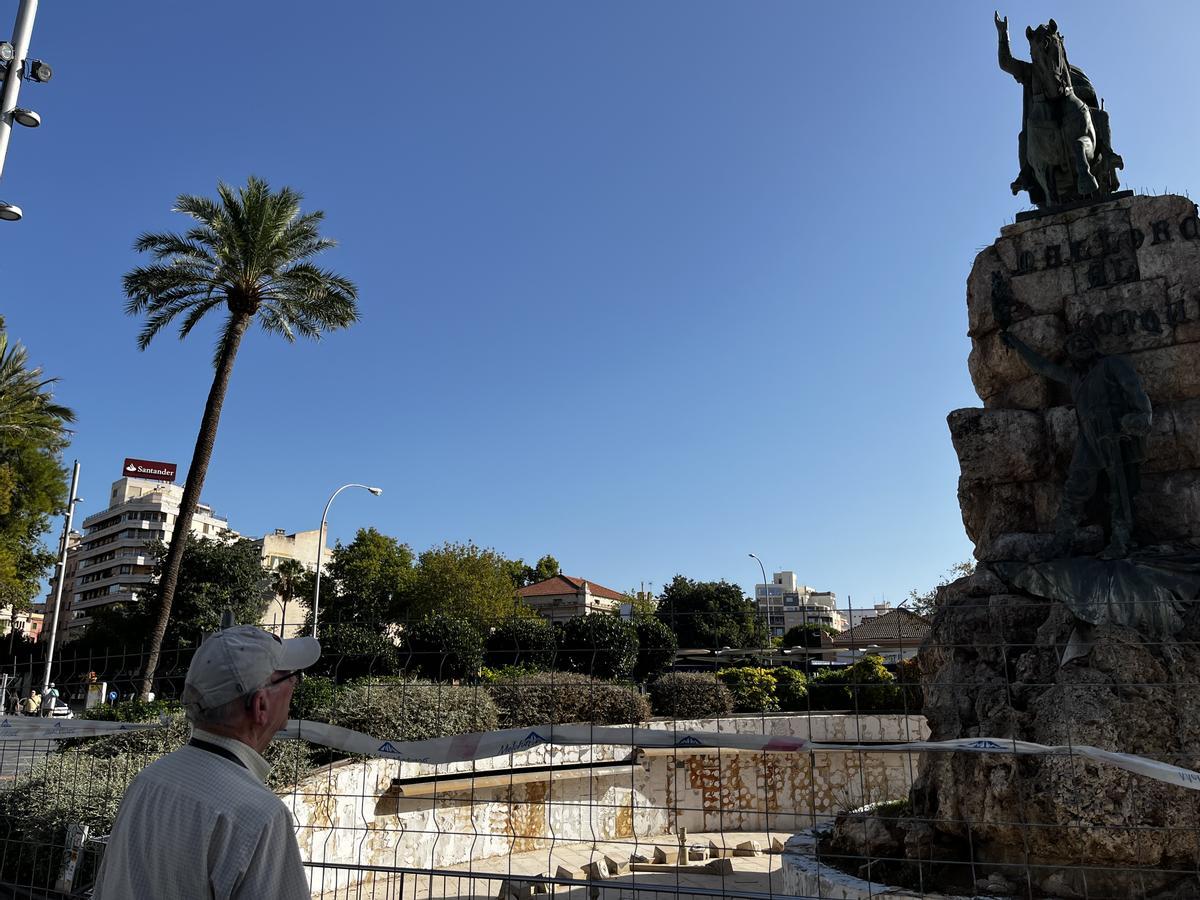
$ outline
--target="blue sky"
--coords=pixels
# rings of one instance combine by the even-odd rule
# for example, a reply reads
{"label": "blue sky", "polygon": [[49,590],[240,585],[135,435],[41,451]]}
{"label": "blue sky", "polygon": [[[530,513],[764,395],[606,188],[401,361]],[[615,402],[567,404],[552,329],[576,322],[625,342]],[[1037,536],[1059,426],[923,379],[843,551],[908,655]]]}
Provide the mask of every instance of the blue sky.
{"label": "blue sky", "polygon": [[[0,197],[25,208],[26,220],[0,230],[1,312],[80,417],[69,459],[82,460],[83,515],[99,509],[125,455],[187,464],[208,383],[216,321],[181,343],[168,333],[140,353],[119,287],[139,231],[184,228],[171,200],[254,174],[300,189],[341,245],[324,260],[360,285],[362,323],[316,344],[292,345],[255,333],[242,344],[204,496],[243,533],[316,528],[327,493],[346,480],[381,484],[386,494],[343,493],[330,518],[335,538],[370,523],[418,548],[470,540],[528,560],[553,552],[568,572],[619,589],[661,585],[675,574],[752,584],[760,578],[748,552],[858,606],[928,586],[970,551],[956,503],[957,464],[944,420],[950,409],[979,405],[966,372],[965,280],[974,256],[1023,205],[1007,191],[1015,172],[1021,90],[996,64],[992,6],[971,3],[861,4],[667,2],[320,3],[309,0],[84,3],[42,0],[32,50],[56,68],[51,84],[24,86],[21,99],[44,115],[43,128],[14,134]],[[1059,2],[1008,6],[1014,51],[1027,59],[1024,27],[1057,16],[1071,56],[1105,97],[1127,186],[1150,192],[1190,190],[1197,169],[1194,58],[1200,5],[1162,3],[1140,7]],[[0,0],[5,30],[17,2]]]}

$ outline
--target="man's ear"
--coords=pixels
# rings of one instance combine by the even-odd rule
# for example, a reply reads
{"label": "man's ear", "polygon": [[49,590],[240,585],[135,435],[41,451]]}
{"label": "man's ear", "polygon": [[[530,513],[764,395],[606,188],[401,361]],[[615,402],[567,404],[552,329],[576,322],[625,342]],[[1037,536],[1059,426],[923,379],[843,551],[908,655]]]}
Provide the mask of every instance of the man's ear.
{"label": "man's ear", "polygon": [[268,702],[267,691],[263,690],[259,690],[252,696],[250,710],[252,721],[257,725],[265,725],[268,720]]}

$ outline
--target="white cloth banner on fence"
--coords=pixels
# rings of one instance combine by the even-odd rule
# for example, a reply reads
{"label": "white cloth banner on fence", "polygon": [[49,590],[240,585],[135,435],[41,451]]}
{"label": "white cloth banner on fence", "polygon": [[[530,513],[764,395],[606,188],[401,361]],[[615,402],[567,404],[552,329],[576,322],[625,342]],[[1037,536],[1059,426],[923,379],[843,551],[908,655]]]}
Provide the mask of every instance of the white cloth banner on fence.
{"label": "white cloth banner on fence", "polygon": [[1140,756],[1109,751],[1087,745],[1053,746],[1001,738],[984,738],[878,744],[824,743],[790,736],[665,730],[631,727],[571,725],[548,726],[459,735],[422,741],[408,742],[383,740],[336,726],[304,720],[290,720],[277,736],[305,740],[354,754],[433,764],[467,761],[505,755],[547,744],[573,745],[602,744],[644,749],[675,748],[684,751],[699,748],[725,748],[753,752],[974,752],[1024,755],[1085,757],[1141,775],[1194,790],[1200,790],[1200,773]]}
{"label": "white cloth banner on fence", "polygon": [[161,728],[163,723],[133,723],[79,719],[67,719],[13,716],[0,719],[0,742],[38,740],[50,740],[100,736],[118,733]]}

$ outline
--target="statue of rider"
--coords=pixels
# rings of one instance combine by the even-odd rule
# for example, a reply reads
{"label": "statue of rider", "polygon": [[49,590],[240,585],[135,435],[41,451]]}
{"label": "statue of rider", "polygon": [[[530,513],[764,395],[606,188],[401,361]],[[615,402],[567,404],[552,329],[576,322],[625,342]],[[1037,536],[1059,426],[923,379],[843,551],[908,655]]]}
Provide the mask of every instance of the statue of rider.
{"label": "statue of rider", "polygon": [[1040,355],[1005,329],[1000,338],[1008,346],[1016,350],[1035,373],[1070,386],[1078,424],[1078,435],[1055,525],[1055,538],[1048,555],[1050,559],[1068,555],[1089,500],[1095,494],[1100,473],[1106,474],[1111,528],[1110,541],[1102,556],[1111,559],[1127,557],[1132,546],[1132,503],[1140,485],[1140,469],[1146,454],[1146,436],[1151,428],[1152,406],[1130,361],[1119,355],[1101,355],[1091,334],[1083,329],[1069,334],[1065,347],[1069,366],[1057,364]]}
{"label": "statue of rider", "polygon": [[[999,67],[1014,77],[1023,89],[1022,127],[1018,140],[1019,174],[1010,186],[1014,195],[1027,190],[1031,204],[1043,208],[1098,193],[1105,194],[1115,192],[1120,186],[1115,170],[1123,168],[1123,159],[1112,150],[1108,113],[1104,110],[1089,79],[1077,66],[1069,65],[1063,75],[1065,83],[1061,96],[1048,96],[1035,83],[1035,64],[1014,58],[1010,47],[1007,17],[1001,19],[996,11],[994,19],[998,34],[998,53]],[[1061,130],[1066,119],[1089,120],[1095,132],[1096,163],[1077,162],[1077,197],[1048,196],[1030,163],[1028,148],[1031,117],[1040,128],[1053,127]],[[1048,35],[1058,36],[1056,24],[1052,18],[1048,25],[1025,29],[1032,48],[1035,41]]]}

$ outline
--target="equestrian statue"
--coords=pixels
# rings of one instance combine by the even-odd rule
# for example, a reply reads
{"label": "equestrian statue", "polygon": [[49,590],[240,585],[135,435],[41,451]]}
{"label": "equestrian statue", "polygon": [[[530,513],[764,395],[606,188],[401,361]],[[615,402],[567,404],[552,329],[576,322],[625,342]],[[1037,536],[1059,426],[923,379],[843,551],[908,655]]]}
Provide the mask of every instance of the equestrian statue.
{"label": "equestrian statue", "polygon": [[1084,72],[1068,63],[1063,38],[1054,19],[1034,29],[1026,27],[1032,62],[1015,59],[1010,52],[1007,17],[1001,19],[996,12],[999,65],[1023,86],[1022,130],[1019,137],[1019,174],[1011,185],[1012,192],[1027,191],[1031,202],[1041,209],[1092,199],[1099,199],[1120,189],[1116,170],[1124,168],[1122,158],[1112,150],[1108,116]]}

